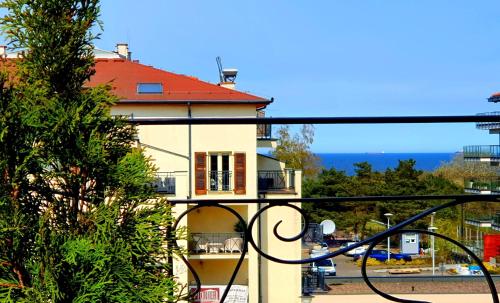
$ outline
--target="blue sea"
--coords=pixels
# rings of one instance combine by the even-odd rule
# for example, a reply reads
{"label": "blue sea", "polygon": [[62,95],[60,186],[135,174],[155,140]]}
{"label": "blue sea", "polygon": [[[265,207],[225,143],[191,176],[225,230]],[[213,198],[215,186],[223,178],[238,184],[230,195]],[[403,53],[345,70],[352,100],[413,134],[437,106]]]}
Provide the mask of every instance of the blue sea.
{"label": "blue sea", "polygon": [[345,171],[349,175],[355,175],[353,164],[360,162],[367,162],[371,164],[374,171],[384,171],[388,168],[395,168],[398,164],[398,160],[405,160],[412,159],[416,161],[416,168],[425,171],[433,171],[444,163],[452,160],[457,153],[317,153],[316,155],[320,158],[322,166],[328,169],[333,167],[337,170]]}

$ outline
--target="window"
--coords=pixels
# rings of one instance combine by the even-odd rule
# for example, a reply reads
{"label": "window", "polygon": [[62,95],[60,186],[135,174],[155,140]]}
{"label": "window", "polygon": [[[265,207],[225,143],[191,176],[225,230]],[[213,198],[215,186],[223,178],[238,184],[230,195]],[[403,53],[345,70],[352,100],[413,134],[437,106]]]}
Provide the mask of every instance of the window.
{"label": "window", "polygon": [[229,169],[229,154],[210,154],[210,161],[209,165],[210,169],[209,174],[209,186],[211,191],[228,191],[232,190],[231,185],[231,175],[232,173]]}
{"label": "window", "polygon": [[162,83],[138,83],[137,86],[137,93],[140,94],[162,94],[163,92],[163,87]]}
{"label": "window", "polygon": [[207,193],[207,190],[213,192],[230,192],[234,190],[235,194],[246,194],[246,153],[234,153],[232,156],[230,152],[211,152],[207,153],[203,152],[195,152],[195,159],[194,163],[195,175],[195,194],[199,195],[203,195]]}

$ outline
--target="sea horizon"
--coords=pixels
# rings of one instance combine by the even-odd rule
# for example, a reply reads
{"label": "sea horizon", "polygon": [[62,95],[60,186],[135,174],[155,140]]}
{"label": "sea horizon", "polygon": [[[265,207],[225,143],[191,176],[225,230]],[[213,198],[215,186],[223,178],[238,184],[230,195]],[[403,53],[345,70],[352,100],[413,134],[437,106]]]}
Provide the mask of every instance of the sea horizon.
{"label": "sea horizon", "polygon": [[347,175],[355,175],[353,163],[366,162],[371,163],[373,171],[380,171],[382,172],[389,168],[393,169],[397,167],[399,160],[407,160],[412,159],[416,161],[416,169],[427,171],[433,171],[443,164],[452,160],[457,155],[461,152],[416,152],[412,153],[408,152],[404,153],[378,152],[360,152],[358,153],[313,153],[320,158],[320,164],[326,169],[334,168],[340,171],[345,171]]}

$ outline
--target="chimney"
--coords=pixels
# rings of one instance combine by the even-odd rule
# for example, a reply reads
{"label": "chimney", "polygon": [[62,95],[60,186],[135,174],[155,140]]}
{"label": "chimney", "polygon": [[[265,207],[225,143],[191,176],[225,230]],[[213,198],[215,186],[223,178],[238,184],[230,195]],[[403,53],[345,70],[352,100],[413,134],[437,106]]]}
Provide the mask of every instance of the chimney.
{"label": "chimney", "polygon": [[127,59],[127,60],[131,60],[131,53],[129,50],[128,44],[126,43],[118,43],[116,46],[116,52],[121,56]]}
{"label": "chimney", "polygon": [[236,86],[235,79],[238,73],[238,69],[222,69],[222,74],[221,79],[222,81],[218,84],[222,87],[224,87],[230,89],[235,90]]}
{"label": "chimney", "polygon": [[0,45],[0,57],[5,58],[7,57],[7,46],[4,45]]}

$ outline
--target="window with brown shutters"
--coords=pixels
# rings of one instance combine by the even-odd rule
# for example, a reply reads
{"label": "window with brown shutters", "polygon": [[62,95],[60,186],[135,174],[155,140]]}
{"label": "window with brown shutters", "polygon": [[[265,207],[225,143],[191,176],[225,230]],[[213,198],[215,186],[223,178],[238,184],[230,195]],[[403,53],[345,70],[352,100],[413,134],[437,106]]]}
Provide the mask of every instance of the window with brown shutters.
{"label": "window with brown shutters", "polygon": [[206,174],[206,154],[203,152],[195,152],[195,194],[200,195],[205,194],[207,193]]}
{"label": "window with brown shutters", "polygon": [[234,190],[235,194],[245,194],[246,192],[246,157],[245,153],[235,153],[234,156],[234,163],[235,179]]}

